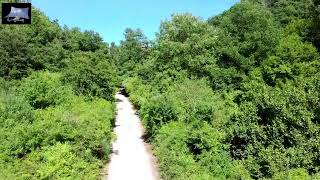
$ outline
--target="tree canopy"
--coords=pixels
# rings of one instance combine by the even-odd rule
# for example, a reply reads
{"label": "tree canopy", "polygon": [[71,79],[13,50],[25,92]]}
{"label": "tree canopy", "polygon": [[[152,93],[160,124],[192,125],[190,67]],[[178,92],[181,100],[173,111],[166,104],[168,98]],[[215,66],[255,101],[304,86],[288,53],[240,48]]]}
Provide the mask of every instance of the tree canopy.
{"label": "tree canopy", "polygon": [[0,177],[7,179],[14,179],[18,176],[27,179],[98,179],[101,166],[107,159],[111,149],[112,129],[115,114],[114,107],[114,94],[122,82],[127,92],[137,108],[146,130],[145,139],[152,144],[154,153],[157,158],[162,179],[300,179],[320,179],[320,53],[320,0],[242,0],[223,13],[205,20],[188,13],[173,14],[170,19],[162,22],[154,40],[149,40],[140,29],[125,29],[124,38],[119,45],[105,43],[98,33],[75,28],[61,27],[57,21],[52,21],[37,9],[33,9],[32,25],[24,26],[0,26]]}
{"label": "tree canopy", "polygon": [[[320,82],[319,36],[319,0],[263,0],[259,1],[243,0],[228,10],[205,21],[189,14],[174,14],[170,20],[161,23],[159,32],[153,44],[134,66],[133,73],[124,66],[119,67],[122,72],[131,72],[124,75],[125,84],[132,100],[136,105],[143,120],[151,142],[153,143],[163,179],[315,179],[319,178],[319,109],[320,96],[319,86]],[[121,54],[121,46],[118,52]]]}

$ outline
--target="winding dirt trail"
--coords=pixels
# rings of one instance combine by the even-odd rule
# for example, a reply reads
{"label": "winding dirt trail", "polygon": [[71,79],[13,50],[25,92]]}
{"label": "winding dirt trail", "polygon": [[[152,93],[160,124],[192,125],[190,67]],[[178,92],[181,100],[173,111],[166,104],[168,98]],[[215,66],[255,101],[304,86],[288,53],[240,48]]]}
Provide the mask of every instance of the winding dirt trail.
{"label": "winding dirt trail", "polygon": [[159,179],[157,169],[155,165],[155,159],[148,149],[148,145],[142,140],[143,130],[141,122],[128,98],[118,92],[116,95],[117,105],[117,109],[116,126],[114,130],[116,134],[117,138],[113,145],[113,152],[111,155],[110,162],[108,166],[107,175],[102,179],[113,180],[155,180]]}

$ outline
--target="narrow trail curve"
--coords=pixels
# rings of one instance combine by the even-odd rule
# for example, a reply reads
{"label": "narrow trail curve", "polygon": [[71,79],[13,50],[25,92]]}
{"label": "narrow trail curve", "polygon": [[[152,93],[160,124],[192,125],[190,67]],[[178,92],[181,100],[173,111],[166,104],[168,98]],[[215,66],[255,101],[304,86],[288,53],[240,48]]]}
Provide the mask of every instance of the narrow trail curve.
{"label": "narrow trail curve", "polygon": [[107,174],[103,179],[112,180],[155,180],[159,179],[157,169],[155,165],[155,159],[152,154],[148,150],[148,148],[142,138],[143,130],[141,122],[128,98],[118,92],[116,95],[117,105],[117,111],[115,132],[117,137],[116,141],[113,144],[113,152],[111,155],[110,162],[108,166]]}

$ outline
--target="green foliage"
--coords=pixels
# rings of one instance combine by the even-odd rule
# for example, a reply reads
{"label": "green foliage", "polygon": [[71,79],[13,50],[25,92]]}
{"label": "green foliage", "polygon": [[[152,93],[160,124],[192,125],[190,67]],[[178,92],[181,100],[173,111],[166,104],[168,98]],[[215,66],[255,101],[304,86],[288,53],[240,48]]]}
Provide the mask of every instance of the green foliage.
{"label": "green foliage", "polygon": [[310,17],[310,11],[312,7],[313,3],[312,0],[278,0],[272,4],[271,9],[272,12],[277,20],[278,21],[284,26],[295,20],[300,19],[304,19],[308,18],[309,15]]}
{"label": "green foliage", "polygon": [[117,79],[114,65],[110,59],[108,46],[97,33],[90,31],[82,32],[78,29],[61,28],[56,21],[52,21],[37,9],[32,9],[32,24],[24,26],[0,26],[0,156],[0,179],[99,179],[102,165],[106,162],[111,149],[112,126],[114,122],[114,106],[112,102]]}
{"label": "green foliage", "polygon": [[93,52],[99,49],[103,44],[102,39],[99,35],[99,34],[92,31],[86,31],[82,34],[84,35],[79,39],[79,49],[82,51],[91,51]]}
{"label": "green foliage", "polygon": [[146,37],[140,29],[135,30],[128,28],[125,30],[124,37],[125,35],[125,40],[121,42],[119,49],[120,49],[119,55],[120,56],[115,59],[117,66],[122,68],[119,68],[119,74],[123,76],[124,75],[128,76],[129,75],[133,76],[132,75],[141,64],[146,56],[148,55],[149,51],[150,42],[148,41]]}
{"label": "green foliage", "polygon": [[263,69],[263,73],[264,79],[268,85],[274,86],[278,81],[282,81],[291,80],[298,76],[306,74],[312,74],[316,72],[308,67],[315,62],[319,61],[319,55],[313,45],[309,43],[302,42],[299,36],[295,35],[291,35],[281,40],[276,48],[274,55],[269,57],[262,65]]}
{"label": "green foliage", "polygon": [[61,28],[56,21],[52,22],[40,11],[33,9],[33,26],[0,26],[0,99],[0,176],[9,179],[34,179],[97,179],[101,165],[110,151],[111,131],[114,115],[113,104],[100,98],[112,101],[118,81],[117,75],[121,75],[131,99],[138,108],[158,160],[162,179],[320,179],[319,127],[320,121],[320,106],[319,11],[320,0],[242,0],[230,9],[217,16],[204,21],[189,14],[174,14],[170,20],[162,22],[155,41],[149,41],[140,30],[126,29],[125,38],[118,47],[113,42],[110,48],[97,33],[90,31],[81,31],[77,28]]}
{"label": "green foliage", "polygon": [[32,24],[27,26],[1,26],[0,29],[0,77],[3,77],[7,79],[20,79],[28,75],[35,70],[42,70],[44,69],[57,72],[62,70],[67,65],[65,61],[72,52],[93,52],[104,51],[107,55],[108,47],[102,40],[98,33],[91,31],[86,31],[82,32],[76,28],[70,29],[60,27],[57,21],[52,22],[43,13],[36,9],[32,9]]}
{"label": "green foliage", "polygon": [[30,132],[31,124],[35,119],[34,115],[32,111],[32,107],[21,97],[15,95],[6,91],[1,91],[0,94],[0,138],[1,139],[0,146],[0,157],[5,158],[6,156],[10,156],[21,157],[25,154],[30,151],[29,146],[27,143],[28,139],[27,133]]}
{"label": "green foliage", "polygon": [[312,106],[313,102],[319,102],[318,92],[306,90],[302,82],[297,86],[289,82],[281,86],[273,87],[268,86],[255,81],[251,81],[244,85],[245,91],[241,98],[240,111],[231,118],[227,130],[229,134],[230,151],[234,159],[245,159],[248,167],[255,178],[270,177],[275,173],[297,167],[304,167],[311,171],[317,171],[318,167],[315,161],[319,155],[317,151],[310,150],[316,147],[318,142],[317,138],[319,131],[318,123],[314,121],[314,115]]}
{"label": "green foliage", "polygon": [[[94,162],[88,162],[83,159],[80,159],[73,150],[71,145],[67,144],[62,144],[58,143],[51,147],[45,149],[39,154],[31,154],[29,160],[32,164],[41,163],[36,166],[39,168],[35,173],[35,177],[37,177],[40,179],[70,179],[71,176],[73,180],[74,179],[84,179],[85,176],[88,179],[95,179],[100,170],[94,166],[99,166],[98,161]],[[30,163],[28,162],[25,164],[27,165]]]}
{"label": "green foliage", "polygon": [[0,172],[1,177],[5,179],[78,179],[96,179],[99,172],[98,168],[100,164],[98,160],[87,161],[79,157],[73,148],[71,144],[64,144],[58,143],[52,146],[43,148],[41,151],[37,150],[31,153],[28,157],[23,160],[20,160],[8,166],[4,166],[4,164],[0,161],[0,167],[4,170]]}
{"label": "green foliage", "polygon": [[[187,139],[189,132],[184,123],[173,122],[166,125],[162,127],[159,133],[156,138],[155,143],[155,154],[159,161],[159,167],[162,173],[162,177],[165,179],[188,179],[190,177],[202,174],[200,166],[196,164],[196,163],[186,144]],[[206,175],[202,175],[208,177],[208,174]]]}
{"label": "green foliage", "polygon": [[27,30],[28,30],[26,26],[20,27],[15,27],[13,26],[9,27],[5,26],[1,26],[0,29],[1,38],[0,39],[0,77],[3,77],[7,79],[18,79],[22,77],[27,75],[32,69],[38,69],[41,65],[33,59],[31,57],[31,52],[30,45],[28,45],[28,38],[26,34]]}
{"label": "green foliage", "polygon": [[141,80],[140,78],[136,77],[132,78],[130,78],[126,79],[123,83],[125,85],[126,89],[127,92],[130,93],[130,99],[134,104],[136,107],[140,107],[140,105],[144,103],[148,103],[150,97],[151,99],[152,95],[152,88],[153,90],[152,86],[144,84]]}
{"label": "green foliage", "polygon": [[292,169],[286,172],[283,172],[275,175],[272,179],[277,180],[287,179],[290,180],[307,180],[311,178],[309,177],[307,172],[303,169]]}
{"label": "green foliage", "polygon": [[278,31],[272,15],[266,8],[260,4],[254,3],[247,1],[243,1],[233,7],[227,12],[224,15],[219,21],[218,26],[221,29],[218,38],[216,48],[219,59],[219,64],[226,67],[234,66],[241,70],[246,71],[258,65],[266,58],[268,53],[272,51],[278,40]]}
{"label": "green foliage", "polygon": [[114,66],[106,58],[103,54],[81,53],[80,54],[76,54],[70,59],[69,59],[67,68],[63,71],[63,81],[67,84],[71,84],[73,88],[78,95],[83,95],[91,97],[97,97],[104,98],[108,100],[113,100],[113,95],[115,91],[115,88],[117,84],[117,77]]}
{"label": "green foliage", "polygon": [[71,142],[80,145],[78,148],[83,149],[90,149],[97,157],[102,158],[109,153],[110,148],[109,144],[105,144],[104,141],[110,142],[111,138],[111,124],[113,117],[113,106],[109,103],[103,100],[101,100],[90,102],[84,102],[81,98],[65,105],[54,108],[49,108],[45,110],[38,111],[35,113],[37,120],[34,124],[35,128],[34,134],[39,136],[34,138],[35,142],[32,143],[37,144],[39,143],[45,145],[50,144],[54,144],[57,142]]}
{"label": "green foliage", "polygon": [[0,105],[2,113],[0,119],[1,120],[0,133],[1,142],[0,155],[1,156],[0,167],[5,168],[1,173],[2,177],[13,177],[17,172],[20,177],[37,179],[40,178],[61,178],[68,177],[74,179],[93,179],[98,178],[102,161],[107,158],[111,148],[110,146],[112,126],[114,115],[114,108],[112,104],[102,99],[90,102],[86,102],[81,98],[75,96],[71,99],[66,100],[63,104],[50,107],[43,109],[33,110],[27,102],[12,95],[4,98]]}
{"label": "green foliage", "polygon": [[160,31],[157,38],[157,42],[155,46],[155,50],[154,54],[155,58],[153,67],[156,72],[166,71],[170,72],[167,74],[172,77],[169,73],[173,70],[182,71],[186,71],[188,76],[192,76],[201,77],[205,76],[208,72],[208,67],[215,61],[212,57],[213,45],[215,41],[215,30],[206,23],[195,17],[189,14],[184,14],[180,15],[173,15],[171,21],[166,21],[161,24]]}
{"label": "green foliage", "polygon": [[143,105],[139,112],[140,112],[142,118],[145,122],[145,127],[148,133],[152,134],[163,125],[170,121],[178,120],[177,119],[177,115],[174,108],[173,103],[173,101],[168,98],[164,96],[155,96]]}
{"label": "green foliage", "polygon": [[319,52],[320,48],[320,42],[319,44],[320,36],[320,30],[319,32],[320,26],[320,19],[319,21],[320,13],[320,1],[318,0],[313,0],[313,5],[311,13],[311,19],[312,25],[308,39],[310,39],[314,44],[317,48]]}
{"label": "green foliage", "polygon": [[[124,83],[131,98],[138,108],[158,160],[162,179],[169,179],[319,179],[319,165],[320,81],[320,67],[318,39],[319,31],[319,0],[263,0],[259,1],[243,0],[225,12],[205,22],[189,14],[173,15],[171,19],[162,23],[156,39],[146,55],[142,56],[143,62],[133,63],[134,69],[125,75],[130,77]],[[116,51],[121,54],[122,46]]]}
{"label": "green foliage", "polygon": [[224,132],[217,130],[222,127],[227,121],[230,110],[222,109],[229,105],[223,103],[222,98],[214,94],[205,81],[187,80],[170,86],[166,92],[161,94],[148,86],[143,84],[140,79],[134,78],[126,82],[127,88],[134,102],[140,106],[139,113],[143,120],[147,131],[150,136],[155,148],[155,152],[159,161],[163,179],[210,179],[214,178],[221,179],[237,179],[240,177],[250,178],[248,173],[243,166],[233,163],[230,155],[227,146],[223,145],[223,140],[225,136]]}
{"label": "green foliage", "polygon": [[29,103],[33,107],[36,109],[42,109],[47,107],[52,106],[58,105],[65,101],[69,98],[73,98],[73,93],[70,87],[64,86],[60,80],[61,78],[59,74],[57,74],[46,72],[37,72],[26,78],[22,80],[21,85],[18,91]]}
{"label": "green foliage", "polygon": [[250,179],[249,173],[243,168],[233,163],[228,152],[224,150],[224,145],[220,143],[222,138],[221,133],[211,127],[206,123],[198,123],[191,125],[187,125],[181,122],[171,122],[161,128],[155,139],[155,153],[158,158],[162,172],[161,176],[165,179]]}
{"label": "green foliage", "polygon": [[237,70],[235,67],[225,68],[215,67],[211,67],[213,68],[210,68],[209,76],[210,86],[215,90],[235,89],[238,89],[240,86],[241,82],[243,79],[243,73],[238,71]]}
{"label": "green foliage", "polygon": [[205,121],[213,125],[217,126],[223,125],[226,121],[229,113],[227,111],[227,105],[223,102],[221,97],[213,92],[211,88],[208,85],[206,81],[202,80],[187,80],[177,83],[169,88],[167,92],[165,93],[168,97],[168,99],[174,100],[177,111],[179,113],[178,118],[186,122],[201,121]]}

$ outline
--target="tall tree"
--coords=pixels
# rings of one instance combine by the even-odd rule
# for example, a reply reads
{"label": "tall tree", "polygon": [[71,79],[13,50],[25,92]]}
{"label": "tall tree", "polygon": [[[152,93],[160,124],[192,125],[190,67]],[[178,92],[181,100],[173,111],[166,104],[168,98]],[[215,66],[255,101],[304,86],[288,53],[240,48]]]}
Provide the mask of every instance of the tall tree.
{"label": "tall tree", "polygon": [[140,29],[134,30],[129,28],[127,29],[126,29],[124,33],[125,39],[124,41],[121,41],[119,51],[119,58],[117,63],[120,67],[120,75],[121,75],[128,74],[126,75],[132,74],[134,69],[141,64],[146,57],[149,52],[150,44],[150,42]]}
{"label": "tall tree", "polygon": [[222,16],[217,24],[220,29],[219,34],[219,38],[216,49],[217,49],[220,65],[228,67],[233,66],[243,71],[247,71],[253,67],[258,66],[263,60],[267,58],[268,53],[272,52],[273,48],[277,43],[278,39],[278,32],[276,24],[271,13],[264,5],[247,1],[242,1],[241,3],[237,4]]}

